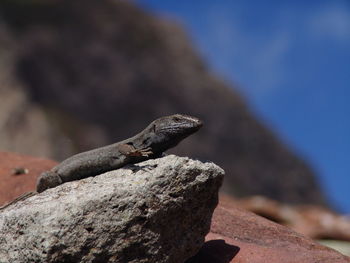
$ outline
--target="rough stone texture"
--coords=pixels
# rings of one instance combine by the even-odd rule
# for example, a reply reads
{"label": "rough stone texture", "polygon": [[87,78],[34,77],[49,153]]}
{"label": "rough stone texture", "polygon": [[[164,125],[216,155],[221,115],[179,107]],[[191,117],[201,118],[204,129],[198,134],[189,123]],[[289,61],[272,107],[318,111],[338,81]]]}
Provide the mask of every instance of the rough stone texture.
{"label": "rough stone texture", "polygon": [[[51,160],[50,160],[23,155],[12,153],[4,152],[0,152],[0,206],[10,201],[24,193],[35,190],[36,182],[37,178],[43,172],[52,168],[57,163]],[[26,169],[28,173],[15,174],[15,169]]]}
{"label": "rough stone texture", "polygon": [[[165,114],[184,113],[199,117],[205,121],[205,128],[177,147],[174,153],[217,162],[227,173],[223,189],[227,192],[241,195],[262,194],[278,200],[296,203],[324,203],[324,198],[311,170],[303,161],[294,154],[268,129],[257,120],[237,92],[215,76],[194,49],[187,35],[176,24],[149,14],[138,8],[130,1],[100,0],[58,0],[52,1],[24,0],[2,0],[0,4],[0,27],[7,29],[0,31],[0,54],[13,53],[4,66],[4,75],[11,76],[20,90],[18,95],[10,88],[2,92],[3,85],[0,85],[0,149],[45,156],[59,160],[64,159],[75,153],[125,139],[144,128],[152,120]],[[11,43],[2,48],[3,38],[11,38]],[[7,71],[10,62],[11,72]]]}
{"label": "rough stone texture", "polygon": [[288,228],[268,220],[238,207],[226,199],[220,199],[219,205],[214,212],[210,233],[206,236],[206,243],[195,257],[185,263],[230,263],[228,262],[237,263],[307,263],[350,263],[350,258],[335,251],[319,244],[299,234]]}
{"label": "rough stone texture", "polygon": [[212,163],[203,163],[186,158],[171,155],[158,159],[150,160],[83,180],[67,183],[10,206],[0,213],[0,262],[167,262],[179,263],[192,256],[199,250],[209,229],[212,213],[217,203],[218,190],[223,178],[223,170]]}

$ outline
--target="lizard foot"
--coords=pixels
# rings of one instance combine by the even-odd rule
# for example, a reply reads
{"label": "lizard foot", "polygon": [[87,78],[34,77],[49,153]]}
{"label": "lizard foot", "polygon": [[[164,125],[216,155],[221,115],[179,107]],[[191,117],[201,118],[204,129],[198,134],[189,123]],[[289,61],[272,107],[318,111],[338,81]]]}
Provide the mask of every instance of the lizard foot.
{"label": "lizard foot", "polygon": [[149,147],[142,149],[137,149],[132,146],[133,145],[125,144],[120,144],[122,145],[118,145],[118,150],[123,154],[126,156],[141,157],[148,157],[152,154],[153,154],[151,147]]}
{"label": "lizard foot", "polygon": [[135,150],[140,154],[142,155],[140,156],[144,156],[147,157],[151,155],[152,153],[153,155],[152,149],[149,147],[147,148],[139,150]]}

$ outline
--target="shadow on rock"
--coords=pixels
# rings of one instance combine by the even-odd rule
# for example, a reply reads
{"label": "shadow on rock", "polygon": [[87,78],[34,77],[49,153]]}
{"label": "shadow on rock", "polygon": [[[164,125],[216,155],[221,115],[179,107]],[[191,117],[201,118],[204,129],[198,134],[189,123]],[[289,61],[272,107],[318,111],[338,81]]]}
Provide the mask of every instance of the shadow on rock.
{"label": "shadow on rock", "polygon": [[197,254],[193,257],[187,260],[186,263],[210,263],[214,262],[219,263],[228,263],[237,255],[240,250],[240,248],[239,247],[228,244],[223,240],[221,239],[217,239],[219,240],[211,240],[204,243],[204,244]]}

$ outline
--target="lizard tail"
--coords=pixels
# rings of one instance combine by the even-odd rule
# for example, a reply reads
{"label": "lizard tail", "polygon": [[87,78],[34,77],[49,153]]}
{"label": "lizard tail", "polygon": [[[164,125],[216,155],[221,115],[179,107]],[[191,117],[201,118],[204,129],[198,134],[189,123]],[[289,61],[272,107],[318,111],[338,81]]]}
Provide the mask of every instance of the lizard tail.
{"label": "lizard tail", "polygon": [[28,192],[26,193],[25,193],[16,198],[10,202],[6,204],[5,205],[0,207],[0,210],[2,210],[14,203],[16,203],[16,202],[24,200],[38,193],[34,192]]}

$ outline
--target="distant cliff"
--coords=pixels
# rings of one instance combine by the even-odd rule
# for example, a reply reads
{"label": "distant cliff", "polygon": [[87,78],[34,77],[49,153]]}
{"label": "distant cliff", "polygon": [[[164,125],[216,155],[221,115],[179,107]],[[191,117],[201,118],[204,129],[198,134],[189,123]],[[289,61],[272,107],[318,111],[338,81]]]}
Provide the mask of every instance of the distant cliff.
{"label": "distant cliff", "polygon": [[324,197],[310,168],[299,158],[282,144],[271,131],[253,117],[243,100],[233,89],[213,75],[195,51],[186,35],[179,26],[146,13],[128,2],[107,0],[45,1],[33,0],[23,1],[0,1],[0,56],[0,91],[1,97],[0,114],[0,148],[29,154],[42,155],[60,160],[74,153],[126,138],[141,130],[148,123],[159,116],[176,113],[185,113],[200,117],[204,120],[205,126],[199,133],[181,144],[173,152],[216,162],[227,171],[223,190],[237,195],[260,194],[282,201],[297,203],[303,202],[325,204]]}

